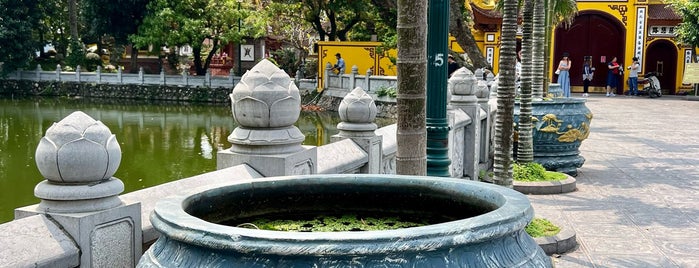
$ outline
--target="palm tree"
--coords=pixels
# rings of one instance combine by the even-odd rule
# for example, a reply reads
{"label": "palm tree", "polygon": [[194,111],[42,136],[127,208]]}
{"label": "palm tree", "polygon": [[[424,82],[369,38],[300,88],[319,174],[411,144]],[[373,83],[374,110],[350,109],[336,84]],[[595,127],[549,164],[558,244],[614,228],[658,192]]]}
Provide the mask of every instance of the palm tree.
{"label": "palm tree", "polygon": [[398,0],[397,29],[397,45],[398,49],[397,66],[397,107],[398,111],[397,124],[397,137],[396,170],[397,174],[410,175],[426,175],[426,91],[427,58],[426,41],[427,17],[427,0]]}
{"label": "palm tree", "polygon": [[532,63],[533,57],[533,14],[535,5],[534,0],[524,0],[522,16],[523,21],[521,70],[520,97],[518,131],[518,136],[517,161],[521,163],[533,162],[533,153],[532,122],[531,118],[532,112],[532,87],[534,76],[534,67]]}
{"label": "palm tree", "polygon": [[545,75],[545,61],[545,44],[544,40],[546,37],[546,29],[549,29],[544,25],[545,19],[544,0],[534,0],[533,17],[533,27],[532,32],[533,46],[533,50],[531,62],[533,66],[534,77],[532,83],[532,97],[535,99],[543,99],[543,85],[548,76],[549,75]]}
{"label": "palm tree", "polygon": [[512,187],[513,178],[512,169],[512,143],[514,114],[515,84],[516,39],[518,11],[517,13],[518,0],[503,0],[503,16],[499,65],[499,77],[497,93],[497,109],[495,124],[495,135],[494,176],[494,180],[496,184],[508,187]]}

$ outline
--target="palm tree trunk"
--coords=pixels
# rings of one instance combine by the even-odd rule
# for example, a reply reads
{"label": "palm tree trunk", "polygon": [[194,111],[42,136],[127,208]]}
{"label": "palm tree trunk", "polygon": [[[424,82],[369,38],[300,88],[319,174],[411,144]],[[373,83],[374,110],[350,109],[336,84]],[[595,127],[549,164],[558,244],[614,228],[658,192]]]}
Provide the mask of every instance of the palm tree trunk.
{"label": "palm tree trunk", "polygon": [[522,15],[523,20],[522,49],[520,103],[518,129],[517,162],[522,163],[526,163],[533,162],[533,153],[532,122],[531,118],[532,114],[532,87],[534,78],[533,59],[533,18],[534,0],[524,0],[524,9]]}
{"label": "palm tree trunk", "polygon": [[426,46],[427,10],[427,2],[423,0],[414,1],[410,0],[398,0],[397,27],[397,46],[398,50],[397,65],[397,126],[397,137],[396,170],[397,174],[410,175],[426,175],[426,92],[427,56]]}
{"label": "palm tree trunk", "polygon": [[546,96],[544,92],[547,92],[551,77],[550,66],[550,51],[552,44],[552,33],[554,28],[553,23],[553,19],[555,4],[555,0],[541,0],[545,2],[544,6],[545,14],[545,21],[544,25],[545,29],[544,59],[545,60],[544,71],[545,76],[544,78],[542,95]]}
{"label": "palm tree trunk", "polygon": [[518,14],[517,10],[518,0],[504,0],[503,9],[503,16],[500,57],[499,62],[499,79],[497,93],[497,105],[498,109],[496,114],[495,129],[494,180],[496,184],[508,187],[512,187],[513,180],[512,167],[512,148],[515,89],[516,34],[517,30],[517,18]]}
{"label": "palm tree trunk", "polygon": [[535,99],[542,99],[543,97],[544,85],[547,78],[545,71],[545,49],[544,45],[546,36],[545,32],[547,28],[545,21],[544,0],[534,0],[533,19],[533,54],[532,58],[534,77],[532,84],[532,97]]}
{"label": "palm tree trunk", "polygon": [[69,0],[69,7],[68,5],[69,11],[69,27],[71,39],[77,41],[79,37],[78,35],[78,31],[77,12],[78,14],[77,7],[77,0]]}

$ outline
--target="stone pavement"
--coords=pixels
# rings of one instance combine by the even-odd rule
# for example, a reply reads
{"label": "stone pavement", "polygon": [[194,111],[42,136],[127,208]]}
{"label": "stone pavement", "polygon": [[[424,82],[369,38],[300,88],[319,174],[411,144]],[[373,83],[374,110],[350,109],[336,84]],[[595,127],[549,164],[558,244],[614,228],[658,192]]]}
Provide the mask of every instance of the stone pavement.
{"label": "stone pavement", "polygon": [[572,228],[577,236],[578,248],[552,260],[557,267],[699,267],[699,102],[686,100],[678,96],[666,96],[656,99],[620,96],[612,97],[595,94],[588,98],[587,105],[594,115],[591,124],[591,135],[582,144],[580,152],[587,160],[576,176],[578,191],[560,195],[529,196],[535,211],[535,217],[544,217],[565,228]]}

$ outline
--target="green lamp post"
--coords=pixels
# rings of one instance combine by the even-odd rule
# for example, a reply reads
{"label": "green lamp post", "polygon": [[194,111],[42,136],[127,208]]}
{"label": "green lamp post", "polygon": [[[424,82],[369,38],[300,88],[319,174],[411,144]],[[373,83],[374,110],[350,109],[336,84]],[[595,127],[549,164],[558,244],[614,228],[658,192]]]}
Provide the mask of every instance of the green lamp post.
{"label": "green lamp post", "polygon": [[427,51],[428,55],[426,108],[427,148],[427,175],[433,176],[450,177],[449,170],[450,160],[448,154],[448,139],[449,127],[446,116],[447,96],[447,78],[448,74],[447,63],[448,51],[449,5],[449,1],[445,0],[429,0],[428,11],[428,22]]}

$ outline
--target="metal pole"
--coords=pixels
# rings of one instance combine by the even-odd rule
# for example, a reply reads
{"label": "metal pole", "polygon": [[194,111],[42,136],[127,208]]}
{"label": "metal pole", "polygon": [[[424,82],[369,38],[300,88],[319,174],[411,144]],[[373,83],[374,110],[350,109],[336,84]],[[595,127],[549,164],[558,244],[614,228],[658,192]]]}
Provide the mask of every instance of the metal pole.
{"label": "metal pole", "polygon": [[[242,37],[238,42],[237,51],[238,49],[237,62],[237,75],[240,76],[242,75],[241,59],[242,55],[241,47]],[[238,21],[238,33],[242,32],[241,31],[241,19],[239,16]],[[237,6],[238,12],[239,12],[241,8],[241,2],[243,2],[239,0],[238,3],[238,8]]]}
{"label": "metal pole", "polygon": [[427,175],[432,176],[450,177],[449,166],[451,162],[448,155],[448,139],[449,127],[446,116],[447,96],[447,78],[448,74],[447,65],[448,50],[449,6],[449,1],[445,0],[429,0],[428,11],[428,22],[427,51],[428,55],[426,109],[427,147]]}

